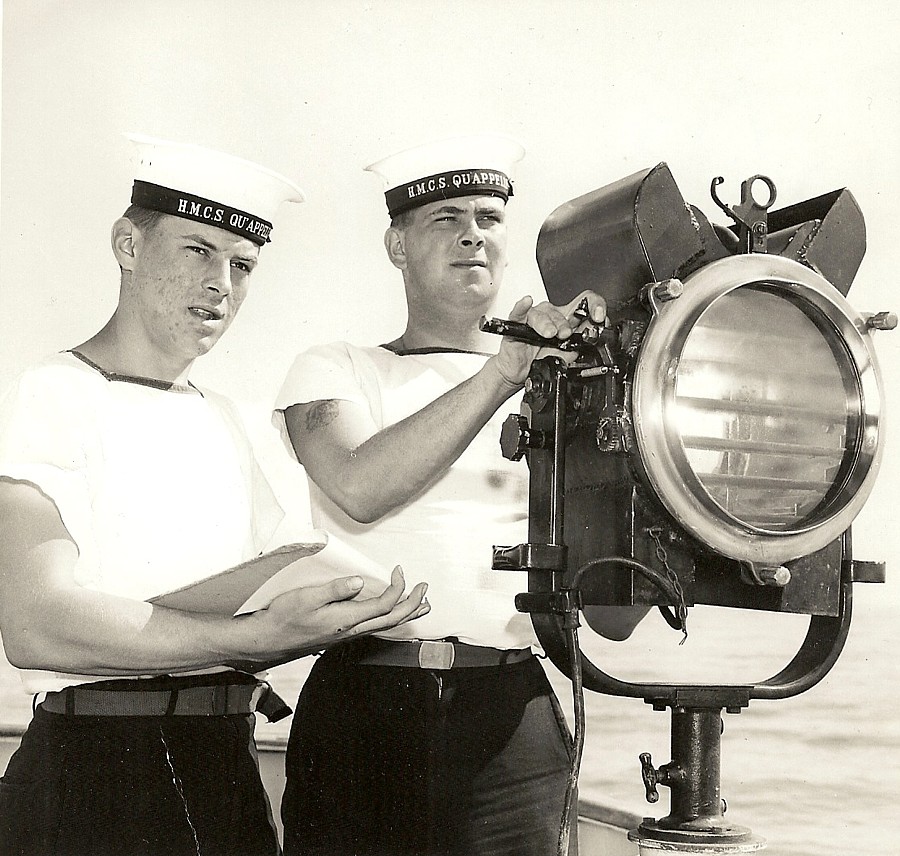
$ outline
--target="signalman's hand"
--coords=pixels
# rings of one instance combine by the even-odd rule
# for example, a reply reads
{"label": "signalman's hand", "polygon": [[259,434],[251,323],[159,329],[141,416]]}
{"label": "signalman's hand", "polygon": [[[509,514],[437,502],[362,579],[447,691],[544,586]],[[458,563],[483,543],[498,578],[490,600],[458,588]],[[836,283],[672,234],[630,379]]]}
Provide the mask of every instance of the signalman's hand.
{"label": "signalman's hand", "polygon": [[[546,338],[566,339],[590,322],[602,326],[606,318],[606,304],[603,297],[593,292],[584,291],[564,306],[558,307],[546,302],[534,305],[531,297],[523,297],[515,305],[509,315],[509,320],[523,322]],[[509,339],[504,339],[496,357],[498,369],[506,382],[515,386],[521,386],[527,378],[533,359],[551,354],[570,360],[575,359],[576,354],[549,349],[543,349]],[[583,300],[587,300],[589,319],[576,312]]]}

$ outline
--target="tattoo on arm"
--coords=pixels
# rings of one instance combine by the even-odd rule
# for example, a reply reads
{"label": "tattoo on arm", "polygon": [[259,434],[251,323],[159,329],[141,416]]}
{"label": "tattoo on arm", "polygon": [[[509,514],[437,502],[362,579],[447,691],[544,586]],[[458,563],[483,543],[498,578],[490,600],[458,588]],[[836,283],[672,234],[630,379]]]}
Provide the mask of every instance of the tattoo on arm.
{"label": "tattoo on arm", "polygon": [[336,419],[339,413],[339,405],[337,401],[333,400],[327,400],[315,403],[306,413],[305,422],[306,430],[309,432],[326,427]]}

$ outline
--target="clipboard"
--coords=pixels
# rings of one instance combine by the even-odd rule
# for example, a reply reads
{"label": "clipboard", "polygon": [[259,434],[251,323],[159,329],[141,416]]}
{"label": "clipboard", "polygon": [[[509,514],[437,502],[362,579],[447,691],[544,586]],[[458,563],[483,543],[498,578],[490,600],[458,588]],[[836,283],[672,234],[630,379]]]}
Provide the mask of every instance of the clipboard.
{"label": "clipboard", "polygon": [[230,615],[239,615],[266,608],[274,598],[295,588],[322,585],[342,577],[361,576],[365,584],[355,599],[365,599],[380,595],[390,582],[391,570],[387,570],[323,530],[313,530],[307,540],[288,544],[195,582],[147,599],[150,603],[186,611]]}

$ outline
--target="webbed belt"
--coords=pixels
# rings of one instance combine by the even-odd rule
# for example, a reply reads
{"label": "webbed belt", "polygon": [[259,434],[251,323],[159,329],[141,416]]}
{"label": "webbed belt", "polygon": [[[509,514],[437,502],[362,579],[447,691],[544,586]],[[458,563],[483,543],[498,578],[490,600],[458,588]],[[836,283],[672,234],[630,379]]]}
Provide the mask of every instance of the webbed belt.
{"label": "webbed belt", "polygon": [[233,675],[229,673],[217,673],[212,675],[181,677],[164,676],[159,678],[105,681],[68,687],[61,691],[48,693],[40,706],[48,712],[73,716],[204,716],[245,715],[258,710],[272,723],[289,715],[291,710],[269,685],[248,675]]}

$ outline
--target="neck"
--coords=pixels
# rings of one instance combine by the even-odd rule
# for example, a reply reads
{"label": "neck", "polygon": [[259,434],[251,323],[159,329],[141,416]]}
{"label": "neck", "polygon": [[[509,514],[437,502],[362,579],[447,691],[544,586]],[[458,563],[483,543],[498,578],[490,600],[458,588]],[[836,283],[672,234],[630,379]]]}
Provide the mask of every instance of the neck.
{"label": "neck", "polygon": [[481,352],[493,352],[497,348],[496,338],[481,332],[478,328],[478,318],[453,321],[447,318],[429,319],[425,322],[416,322],[411,315],[403,335],[393,343],[403,350],[410,350],[424,348],[445,348]]}
{"label": "neck", "polygon": [[139,331],[127,331],[117,312],[98,333],[74,348],[106,371],[128,376],[148,378],[187,386],[188,377],[193,360],[176,359],[160,354],[146,343]]}
{"label": "neck", "polygon": [[489,353],[495,352],[499,345],[497,337],[482,332],[479,328],[479,321],[484,313],[489,313],[493,301],[487,298],[471,300],[465,303],[448,301],[443,301],[436,305],[434,298],[424,297],[406,281],[405,285],[408,318],[405,331],[398,341],[406,349],[429,348],[448,348]]}

